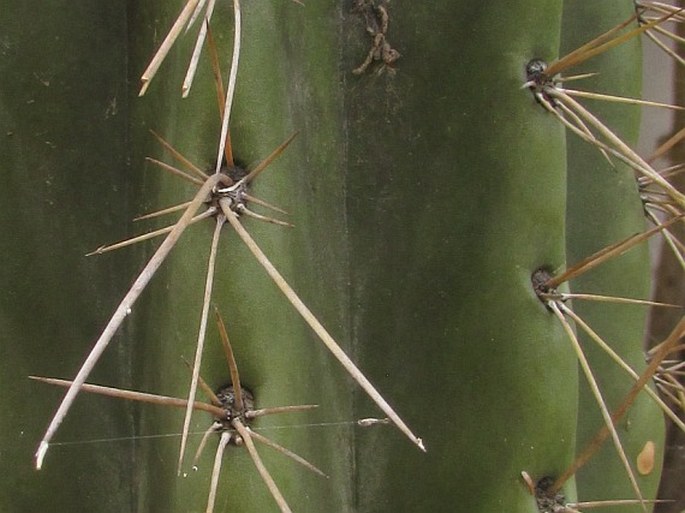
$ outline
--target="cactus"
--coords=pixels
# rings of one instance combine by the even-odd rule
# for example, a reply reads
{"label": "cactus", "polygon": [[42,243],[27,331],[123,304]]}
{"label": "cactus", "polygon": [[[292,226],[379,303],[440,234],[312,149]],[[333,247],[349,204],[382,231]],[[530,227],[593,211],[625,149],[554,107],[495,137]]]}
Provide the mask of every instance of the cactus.
{"label": "cactus", "polygon": [[[588,403],[568,330],[555,315],[551,281],[572,263],[643,229],[642,209],[630,167],[611,167],[598,149],[576,139],[545,107],[555,106],[543,83],[526,90],[536,58],[549,62],[630,16],[633,2],[560,1],[407,3],[398,1],[310,2],[305,7],[283,0],[244,2],[240,59],[230,121],[231,149],[237,164],[250,170],[293,134],[299,134],[251,185],[249,192],[290,212],[290,229],[243,216],[240,222],[300,297],[410,428],[395,429],[383,420],[386,414],[346,373],[244,245],[232,221],[221,228],[211,300],[226,322],[243,385],[253,393],[257,407],[318,403],[317,409],[256,419],[252,427],[315,464],[329,476],[326,480],[267,448],[257,448],[286,502],[281,511],[555,511],[584,499],[634,499],[634,491],[610,444],[573,478],[557,481],[602,423],[595,406]],[[199,187],[160,171],[146,156],[172,163],[175,150],[211,175],[215,168],[221,122],[209,54],[202,57],[188,99],[179,95],[194,40],[182,34],[140,99],[134,86],[182,6],[142,4],[88,10],[91,23],[55,8],[67,41],[111,37],[110,45],[82,44],[78,68],[107,59],[108,66],[93,71],[114,93],[83,91],[79,115],[102,114],[102,134],[81,130],[50,151],[23,142],[40,118],[20,124],[15,99],[3,99],[3,110],[10,113],[3,151],[11,160],[19,149],[47,165],[12,163],[12,169],[32,169],[32,180],[20,186],[14,173],[6,202],[13,230],[34,236],[6,247],[14,262],[29,251],[53,257],[43,321],[27,336],[18,332],[26,322],[6,298],[2,321],[24,344],[5,361],[16,368],[14,383],[28,374],[71,376],[86,349],[156,245],[150,242],[83,261],[75,256],[134,233],[130,217],[191,199]],[[179,437],[144,437],[179,432],[184,422],[181,410],[144,404],[132,405],[80,393],[56,440],[129,437],[135,440],[51,451],[44,470],[25,479],[35,489],[44,481],[64,491],[52,509],[50,492],[36,496],[10,481],[3,485],[3,501],[19,511],[30,509],[114,511],[200,511],[206,506],[214,455],[205,450],[194,473],[189,461],[201,438],[192,434],[177,477]],[[88,381],[186,398],[191,377],[180,357],[194,358],[214,222],[208,219],[188,228],[135,304]],[[214,511],[278,511],[243,447],[226,447]],[[576,305],[572,307],[623,355],[638,372],[645,370],[640,347],[645,315],[637,306]],[[638,248],[570,282],[570,290],[645,298],[649,275],[645,248]],[[641,394],[627,418],[616,423],[631,463],[649,440],[656,444],[655,469],[637,480],[645,499],[655,498],[663,440],[661,413]],[[54,215],[61,244],[35,237],[35,219],[17,215],[16,199],[35,196],[28,183],[44,183],[46,170],[74,173],[70,191],[91,191],[87,208],[63,191],[64,209],[56,213],[36,199],[29,204],[38,221]],[[587,69],[603,71],[593,86],[614,94],[639,93],[639,47],[635,39],[588,62]],[[24,477],[38,431],[60,393],[30,382],[22,397],[43,396],[31,420],[30,442],[12,451]],[[633,382],[589,349],[590,339],[580,337],[612,410],[622,401]],[[217,329],[208,321],[201,376],[215,389],[230,382]],[[210,26],[225,77],[233,44],[233,14],[228,4],[219,3]],[[638,116],[607,111],[607,121],[632,143]],[[116,491],[107,489],[111,476],[83,470],[88,483],[77,482],[68,458],[81,468],[108,466],[118,477]],[[74,124],[73,104],[54,93],[60,119]],[[16,291],[33,283],[14,266],[5,269]],[[103,185],[89,183],[93,168],[109,174],[105,200],[96,197]],[[212,417],[195,411],[190,433],[205,432]],[[29,89],[41,90],[31,77],[36,62],[22,63]],[[408,429],[425,438],[426,454],[407,440]],[[80,85],[73,64],[67,63],[68,79]],[[58,280],[64,262],[73,280]],[[614,506],[618,513],[651,505]],[[74,148],[82,149],[82,160],[68,160]],[[71,326],[79,319],[75,334],[52,326]],[[159,133],[174,150],[164,146],[149,130]],[[619,214],[597,213],[588,203]],[[54,358],[57,343],[65,361]]]}
{"label": "cactus", "polygon": [[[618,240],[644,230],[646,225],[644,211],[632,170],[624,164],[611,164],[595,149],[576,138],[568,141],[569,186],[568,205],[568,259],[575,261]],[[576,302],[573,309],[638,372],[646,367],[643,346],[643,339],[647,312],[644,306]],[[634,469],[639,454],[653,443],[655,449],[653,469],[645,469],[645,476],[638,472],[640,488],[646,496],[655,497],[664,442],[663,413],[645,393],[641,395],[628,416],[619,424],[624,446]],[[579,292],[605,294],[621,297],[644,298],[649,296],[649,249],[643,245],[575,281],[574,286]],[[641,69],[638,63],[641,49],[637,38],[585,65],[579,71],[600,72],[583,84],[583,88],[598,92],[640,98]],[[570,51],[595,34],[601,33],[631,16],[634,7],[628,2],[583,3],[571,2],[565,7],[564,50]],[[602,500],[631,497],[633,493],[623,467],[617,459],[615,450],[608,444],[577,474],[580,498],[587,500]],[[584,340],[595,373],[609,405],[615,409],[631,387],[632,380],[612,359],[585,335]],[[606,123],[617,129],[624,140],[636,145],[640,120],[639,111],[634,106],[600,103],[591,107]],[[578,443],[581,449],[603,424],[587,386],[581,386]],[[615,506],[602,510],[616,512],[641,511],[639,505],[629,506]]]}
{"label": "cactus", "polygon": [[[0,66],[3,79],[0,89],[0,150],[3,156],[2,218],[2,322],[2,408],[0,457],[8,466],[0,488],[0,503],[4,511],[130,511],[134,492],[129,470],[134,456],[131,442],[55,447],[55,463],[42,474],[36,473],[27,462],[44,427],[38,412],[52,409],[62,393],[28,381],[28,374],[72,375],[100,325],[103,313],[111,309],[128,284],[122,279],[137,262],[132,253],[120,253],[107,262],[86,261],[82,256],[101,238],[122,237],[128,232],[131,193],[141,185],[135,175],[128,173],[126,64],[123,43],[126,37],[126,17],[120,6],[77,2],[52,2],[44,5],[2,3]],[[102,439],[132,436],[131,407],[123,403],[98,400],[84,399],[66,424],[61,442],[80,441],[94,433]],[[127,328],[93,378],[124,387],[131,386],[130,352],[125,342]]]}

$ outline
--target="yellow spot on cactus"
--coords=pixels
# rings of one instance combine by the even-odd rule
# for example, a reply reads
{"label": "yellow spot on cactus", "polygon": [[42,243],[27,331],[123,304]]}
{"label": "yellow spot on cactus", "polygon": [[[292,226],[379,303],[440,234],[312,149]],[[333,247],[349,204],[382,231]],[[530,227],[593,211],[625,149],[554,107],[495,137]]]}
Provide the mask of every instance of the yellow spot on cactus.
{"label": "yellow spot on cactus", "polygon": [[653,441],[649,440],[645,444],[643,448],[639,454],[637,458],[637,469],[641,475],[647,475],[651,473],[654,468],[655,456],[655,445]]}

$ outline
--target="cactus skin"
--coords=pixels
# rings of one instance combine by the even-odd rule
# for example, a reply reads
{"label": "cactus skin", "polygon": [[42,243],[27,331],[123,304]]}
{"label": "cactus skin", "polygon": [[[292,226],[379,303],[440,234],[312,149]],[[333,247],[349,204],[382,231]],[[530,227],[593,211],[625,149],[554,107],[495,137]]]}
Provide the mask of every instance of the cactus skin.
{"label": "cactus skin", "polygon": [[[337,2],[310,2],[304,10],[283,0],[244,2],[244,44],[232,125],[236,157],[250,164],[264,157],[295,129],[302,133],[255,185],[255,193],[293,212],[294,231],[246,220],[245,225],[337,339],[347,347],[380,390],[425,440],[430,453],[423,455],[390,427],[275,430],[272,437],[320,465],[332,478],[323,482],[275,453],[260,451],[294,511],[506,511],[532,513],[537,508],[519,476],[523,469],[536,478],[560,473],[570,462],[575,450],[577,379],[575,358],[557,322],[532,293],[529,275],[542,264],[556,271],[565,265],[566,153],[564,130],[520,88],[528,59],[557,56],[562,4],[560,0],[505,2],[419,4],[394,0],[388,39],[402,54],[397,75],[351,74],[370,47],[362,18]],[[261,423],[347,421],[379,413],[347,378],[227,228],[219,258],[214,300],[226,320],[245,384],[252,388],[260,405],[319,402],[319,411]],[[194,189],[143,164],[143,156],[163,153],[146,129],[154,128],[200,166],[212,164],[219,125],[208,64],[204,62],[190,99],[180,101],[180,85],[192,42],[186,37],[174,49],[144,99],[131,99],[128,148],[108,145],[112,166],[107,183],[119,183],[127,196],[107,195],[114,227],[102,228],[100,185],[95,182],[86,194],[99,200],[86,224],[94,231],[87,241],[75,229],[73,213],[52,219],[82,253],[133,232],[127,221],[136,214],[186,199]],[[43,500],[36,509],[103,511],[110,500],[114,511],[202,511],[206,500],[211,451],[200,461],[200,470],[184,479],[175,478],[177,439],[137,441],[135,453],[82,448],[75,464],[50,454],[48,467],[14,498],[18,512]],[[97,381],[127,383],[131,372],[133,387],[183,397],[190,378],[179,356],[193,357],[211,223],[191,229],[134,310],[131,325],[98,365]],[[70,374],[139,266],[130,263],[151,252],[152,243],[87,262],[89,272],[110,272],[96,292],[103,305],[86,334],[56,332],[61,352],[73,342],[65,367],[20,368],[22,373]],[[228,448],[221,480],[218,511],[264,512],[276,509],[244,451]],[[128,7],[129,81],[133,85],[180,6],[139,1]],[[129,433],[127,409],[114,400],[81,397],[69,421],[82,424],[94,415],[113,431]],[[183,413],[142,405],[135,409],[136,434],[170,433],[180,429]],[[211,320],[202,374],[211,385],[220,386],[228,379]],[[131,489],[103,490],[113,475],[100,476],[87,469],[102,468],[102,457],[110,460],[123,481],[132,470]],[[230,15],[220,7],[214,31],[224,53],[231,42]],[[91,494],[74,507],[74,468],[82,468]],[[106,371],[115,353],[131,347],[132,360],[114,377]],[[26,475],[44,417],[18,458]],[[66,306],[62,281],[43,312]],[[31,411],[50,412],[62,391],[47,391],[48,405],[31,405]],[[42,480],[71,493],[63,505],[55,501]],[[44,350],[45,332],[31,335],[29,348]],[[84,301],[77,313],[60,309],[61,319],[84,318]],[[192,430],[203,430],[210,420],[197,413]],[[75,140],[79,149],[90,146],[85,133]],[[83,261],[62,259],[74,270]],[[574,483],[564,491],[574,499]],[[86,423],[79,438],[91,435]],[[59,436],[68,439],[67,423]]]}
{"label": "cactus skin", "polygon": [[[127,121],[125,14],[119,2],[59,1],[55,2],[2,2],[0,21],[0,154],[2,158],[0,264],[0,387],[0,459],[4,468],[0,485],[0,503],[3,512],[91,511],[118,513],[131,510],[133,492],[130,476],[134,448],[130,441],[53,448],[43,473],[33,470],[33,452],[62,392],[28,380],[30,374],[72,376],[104,319],[127,284],[120,276],[136,263],[129,254],[120,254],[104,262],[83,257],[105,238],[125,235],[131,190],[136,187],[136,176],[127,175],[126,141]],[[128,405],[114,401],[82,397],[63,426],[56,442],[132,436],[132,424]],[[130,381],[129,347],[122,336],[92,378],[128,387]]]}
{"label": "cactus skin", "polygon": [[[354,341],[359,361],[382,390],[391,390],[390,399],[424,435],[429,454],[421,455],[395,434],[378,430],[359,433],[356,455],[358,511],[501,511],[532,512],[538,510],[519,476],[523,469],[536,478],[559,473],[573,459],[577,384],[575,357],[556,320],[534,296],[529,275],[542,264],[554,269],[564,266],[565,155],[564,130],[521,88],[526,63],[533,57],[556,57],[562,2],[490,2],[477,5],[452,2],[425,4],[392,2],[389,39],[403,55],[396,76],[364,77],[350,84],[346,103],[350,108],[349,206],[354,316]],[[361,27],[350,35],[350,55],[364,55]],[[359,416],[371,410],[366,398],[357,398]]]}
{"label": "cactus skin", "polygon": [[[243,42],[232,122],[233,149],[237,161],[250,165],[264,158],[296,129],[301,132],[292,144],[256,181],[252,193],[291,212],[292,230],[243,217],[243,224],[314,312],[341,343],[347,344],[347,268],[345,234],[342,101],[337,79],[337,43],[318,44],[331,36],[340,13],[333,3],[308,5],[306,9],[287,1],[243,2]],[[244,383],[255,393],[258,407],[316,403],[321,407],[313,412],[260,419],[256,426],[353,421],[351,387],[341,369],[285,299],[227,224],[217,260],[217,273],[212,302],[222,311]],[[214,222],[206,222],[189,230],[142,301],[145,321],[137,328],[135,363],[142,388],[185,398],[191,377],[179,357],[194,358],[207,256]],[[180,100],[180,89],[193,41],[189,37],[176,46],[143,99],[134,103],[134,162],[141,162],[145,155],[161,156],[161,148],[146,131],[148,126],[162,134],[195,163],[208,168],[213,165],[220,125],[209,61],[204,59],[189,98]],[[262,433],[313,462],[332,477],[327,480],[314,475],[274,451],[258,445],[259,452],[294,512],[351,510],[351,427],[281,429]],[[198,469],[183,480],[176,477],[178,438],[142,445],[140,455],[140,511],[204,511],[216,442],[210,443]],[[243,448],[229,447],[224,459],[216,511],[265,512],[278,510]],[[132,47],[140,50],[132,59],[131,81],[136,82],[156,44],[176,17],[178,6],[147,2],[135,6],[130,15]],[[149,209],[184,200],[194,189],[147,166]],[[230,380],[212,315],[209,323],[202,374],[211,386],[219,387]],[[180,431],[183,412],[154,409],[140,407],[140,433]],[[228,5],[220,7],[213,24],[226,76],[233,24]],[[192,431],[204,431],[212,421],[202,413],[194,415]],[[200,438],[191,438],[185,471]]]}
{"label": "cactus skin", "polygon": [[[567,260],[572,263],[608,245],[645,229],[646,225],[633,171],[620,163],[612,168],[597,150],[576,138],[568,137],[569,190],[567,222],[568,244]],[[582,302],[576,301],[572,308],[591,326],[640,374],[645,367],[643,341],[647,311],[645,307]],[[626,417],[617,427],[627,455],[635,470],[637,457],[648,440],[656,445],[654,470],[645,477],[635,471],[645,498],[655,498],[659,481],[664,442],[663,415],[656,404],[645,394],[640,394]],[[643,245],[581,277],[570,284],[573,291],[639,298],[648,298],[650,289],[650,269],[648,248]],[[634,40],[588,62],[578,72],[600,72],[598,76],[578,83],[577,88],[612,94],[641,97],[641,47],[638,40]],[[598,2],[577,0],[564,2],[564,26],[561,48],[568,51],[626,19],[633,13],[633,2],[625,0]],[[580,500],[597,500],[635,497],[632,488],[611,441],[607,441],[601,451],[576,475]],[[587,337],[581,334],[581,339],[609,407],[618,407],[633,381]],[[587,101],[586,105],[630,144],[637,142],[640,119],[639,107]],[[604,423],[585,381],[581,378],[578,435],[578,449],[582,449]],[[608,507],[602,511],[621,513],[642,511],[640,506]]]}

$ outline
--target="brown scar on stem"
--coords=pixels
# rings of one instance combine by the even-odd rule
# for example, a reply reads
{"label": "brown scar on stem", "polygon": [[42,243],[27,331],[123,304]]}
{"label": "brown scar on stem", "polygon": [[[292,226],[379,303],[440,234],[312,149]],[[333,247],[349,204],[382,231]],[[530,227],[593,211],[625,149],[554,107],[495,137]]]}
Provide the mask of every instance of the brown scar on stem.
{"label": "brown scar on stem", "polygon": [[361,75],[374,63],[380,63],[379,71],[382,72],[386,68],[394,72],[394,64],[402,55],[387,41],[387,34],[389,23],[389,16],[385,1],[377,4],[372,0],[356,0],[353,12],[358,13],[363,16],[366,26],[366,30],[372,39],[371,46],[363,62],[351,72],[356,75]]}
{"label": "brown scar on stem", "polygon": [[656,448],[655,444],[652,440],[648,440],[643,447],[636,459],[636,466],[640,475],[649,475],[653,471],[655,464],[655,456]]}

